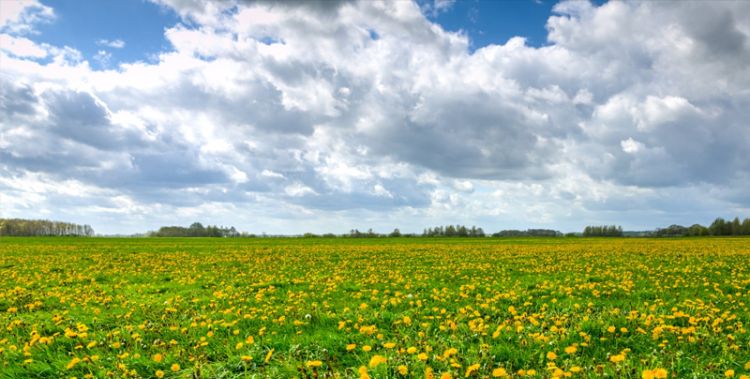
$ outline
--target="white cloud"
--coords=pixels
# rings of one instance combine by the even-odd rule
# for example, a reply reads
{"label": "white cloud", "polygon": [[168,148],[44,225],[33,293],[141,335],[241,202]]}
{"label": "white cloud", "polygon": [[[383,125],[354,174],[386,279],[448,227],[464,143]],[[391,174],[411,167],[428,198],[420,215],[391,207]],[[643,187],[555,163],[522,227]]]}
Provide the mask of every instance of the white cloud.
{"label": "white cloud", "polygon": [[37,0],[2,0],[0,3],[0,32],[9,32],[14,34],[35,33],[34,25],[40,23],[49,22],[55,18],[55,14],[52,8],[42,4]]}
{"label": "white cloud", "polygon": [[38,45],[29,39],[21,37],[16,37],[6,34],[0,34],[0,49],[5,51],[8,53],[21,58],[42,58],[46,57],[48,53],[46,49]]}
{"label": "white cloud", "polygon": [[108,39],[101,39],[97,41],[97,45],[111,48],[120,49],[125,47],[125,43],[123,40],[119,39],[110,40]]}
{"label": "white cloud", "polygon": [[620,142],[623,151],[630,154],[634,154],[643,149],[644,145],[641,143],[631,138],[626,139],[628,140],[624,140]]}
{"label": "white cloud", "polygon": [[[536,49],[519,37],[470,52],[467,35],[447,32],[424,16],[423,9],[411,2],[242,3],[162,0],[187,22],[165,30],[172,49],[159,54],[157,62],[125,64],[108,70],[109,53],[102,49],[93,68],[75,49],[34,44],[31,40],[6,34],[0,36],[3,71],[0,93],[0,174],[16,183],[0,182],[0,201],[18,197],[25,199],[4,210],[8,215],[26,215],[36,207],[63,215],[82,211],[91,218],[137,230],[138,223],[159,226],[171,213],[188,217],[227,217],[246,229],[274,226],[275,231],[341,231],[372,226],[418,230],[429,224],[462,222],[490,228],[540,226],[576,229],[584,222],[674,222],[664,215],[675,211],[698,218],[679,222],[707,222],[708,213],[748,209],[750,199],[727,189],[749,185],[750,119],[749,14],[747,2],[662,4],[650,2],[611,2],[598,6],[583,2],[561,2],[548,22],[550,44]],[[92,188],[71,204],[29,189],[27,197],[19,183],[40,181],[79,184]],[[250,210],[264,212],[265,225],[237,215]],[[101,41],[101,45],[117,49],[119,41]],[[696,21],[706,14],[722,22]]]}

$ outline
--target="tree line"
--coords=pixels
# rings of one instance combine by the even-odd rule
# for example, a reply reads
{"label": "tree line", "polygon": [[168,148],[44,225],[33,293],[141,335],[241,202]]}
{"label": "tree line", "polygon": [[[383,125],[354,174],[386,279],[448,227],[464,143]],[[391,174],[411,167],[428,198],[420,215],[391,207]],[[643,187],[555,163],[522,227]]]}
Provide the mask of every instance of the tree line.
{"label": "tree line", "polygon": [[468,227],[463,225],[448,225],[446,226],[439,226],[432,228],[425,228],[422,234],[423,237],[485,237],[485,234],[482,228],[478,228],[475,226]]}
{"label": "tree line", "polygon": [[148,235],[154,237],[241,237],[242,235],[233,226],[228,228],[212,225],[204,226],[199,222],[195,222],[188,227],[174,226],[163,226],[157,231],[148,233]]}
{"label": "tree line", "polygon": [[623,230],[621,226],[611,225],[603,225],[601,226],[588,226],[584,228],[583,235],[585,237],[623,237]]}
{"label": "tree line", "polygon": [[750,235],[750,217],[740,221],[739,217],[735,217],[732,221],[726,220],[722,218],[717,218],[707,227],[699,224],[695,224],[687,227],[679,225],[671,225],[665,228],[659,228],[654,232],[654,236],[659,237],[705,236],[737,236]]}
{"label": "tree line", "polygon": [[10,219],[0,219],[0,236],[84,236],[89,237],[95,234],[93,228],[88,225],[83,225],[67,222],[44,220]]}
{"label": "tree line", "polygon": [[559,237],[564,235],[560,231],[548,229],[529,229],[525,230],[502,230],[491,235],[493,237]]}

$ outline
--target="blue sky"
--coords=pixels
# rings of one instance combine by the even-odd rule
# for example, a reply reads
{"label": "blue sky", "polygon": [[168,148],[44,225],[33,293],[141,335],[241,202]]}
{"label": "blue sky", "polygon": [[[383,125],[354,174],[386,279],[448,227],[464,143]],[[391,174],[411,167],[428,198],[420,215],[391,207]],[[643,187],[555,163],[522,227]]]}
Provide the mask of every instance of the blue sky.
{"label": "blue sky", "polygon": [[[110,64],[115,65],[120,62],[151,61],[161,52],[171,47],[164,37],[164,30],[180,22],[179,17],[170,9],[148,1],[140,0],[111,0],[86,2],[85,6],[75,1],[50,0],[41,2],[55,10],[56,16],[54,22],[40,24],[37,29],[38,33],[31,38],[37,42],[41,42],[59,46],[73,46],[91,59],[101,50],[111,53]],[[124,46],[119,48],[106,45],[105,41],[119,41],[124,41]]]}
{"label": "blue sky", "polygon": [[428,16],[447,30],[454,31],[463,31],[470,37],[473,49],[493,44],[503,44],[510,38],[516,36],[525,37],[529,45],[538,46],[546,44],[546,30],[545,26],[547,19],[551,14],[555,1],[538,1],[528,0],[506,1],[490,1],[467,0],[453,2],[446,10],[428,14]]}
{"label": "blue sky", "polygon": [[[77,2],[54,0],[42,0],[42,3],[54,9],[56,16],[54,22],[40,24],[31,39],[37,42],[61,46],[73,46],[97,64],[103,63],[94,59],[99,51],[107,51],[110,55],[106,68],[124,62],[153,61],[160,52],[170,49],[170,45],[164,37],[164,30],[183,21],[173,9],[145,0],[120,0],[92,1],[83,6]],[[492,44],[504,44],[510,37],[520,36],[526,38],[529,45],[538,46],[546,44],[546,20],[551,14],[555,1],[530,0],[494,1],[467,0],[452,2],[448,1],[444,9],[434,10],[431,2],[423,1],[419,4],[426,9],[426,16],[449,31],[462,32],[469,36],[472,50]],[[118,48],[106,45],[103,41],[119,41],[124,41],[123,47]]]}
{"label": "blue sky", "polygon": [[750,2],[548,1],[334,1],[278,2],[230,0],[69,1],[15,0],[0,2],[0,217],[45,218],[91,224],[99,233],[133,233],[191,221],[232,226],[255,233],[345,232],[349,229],[418,232],[428,226],[457,223],[481,226],[487,231],[533,228],[579,231],[588,224],[619,224],[632,231],[674,224],[710,223],[714,218],[750,215],[750,94]]}

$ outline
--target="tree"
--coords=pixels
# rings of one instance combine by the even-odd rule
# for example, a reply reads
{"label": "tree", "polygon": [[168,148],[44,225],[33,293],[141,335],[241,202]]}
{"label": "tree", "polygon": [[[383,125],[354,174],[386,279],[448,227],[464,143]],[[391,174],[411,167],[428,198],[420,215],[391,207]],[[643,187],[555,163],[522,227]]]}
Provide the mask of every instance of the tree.
{"label": "tree", "polygon": [[395,228],[389,235],[389,237],[401,237],[401,233],[399,229],[397,228]]}
{"label": "tree", "polygon": [[583,234],[586,237],[619,237],[623,236],[623,231],[621,226],[609,225],[610,226],[605,225],[601,226],[589,226],[585,227]]}
{"label": "tree", "polygon": [[0,219],[0,236],[92,236],[95,234],[93,228],[88,225],[82,225],[66,222],[43,220],[11,219]]}
{"label": "tree", "polygon": [[724,219],[719,217],[719,218],[715,219],[713,223],[709,226],[709,230],[710,234],[714,236],[718,236],[725,235],[724,232],[726,229],[726,223]]}

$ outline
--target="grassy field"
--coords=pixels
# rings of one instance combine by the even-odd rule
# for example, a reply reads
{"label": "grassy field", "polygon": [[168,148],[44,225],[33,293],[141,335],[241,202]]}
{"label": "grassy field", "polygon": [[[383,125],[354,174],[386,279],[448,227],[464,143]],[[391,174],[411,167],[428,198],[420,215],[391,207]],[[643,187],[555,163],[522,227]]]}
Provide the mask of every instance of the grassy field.
{"label": "grassy field", "polygon": [[490,377],[745,378],[750,374],[750,310],[750,239],[733,238],[693,239],[360,239],[38,239],[2,238],[0,246],[0,378],[122,377],[167,378],[305,377],[438,378]]}

